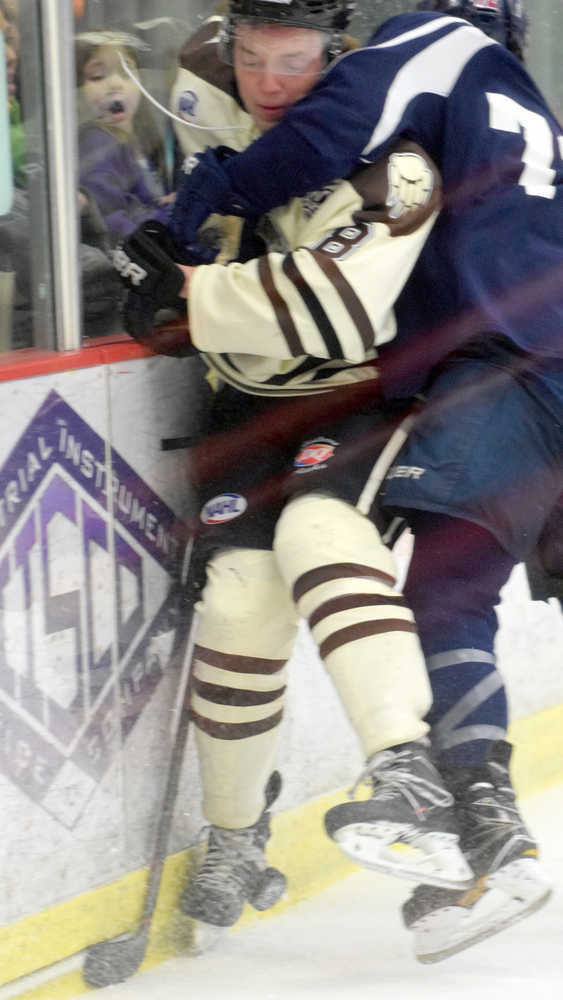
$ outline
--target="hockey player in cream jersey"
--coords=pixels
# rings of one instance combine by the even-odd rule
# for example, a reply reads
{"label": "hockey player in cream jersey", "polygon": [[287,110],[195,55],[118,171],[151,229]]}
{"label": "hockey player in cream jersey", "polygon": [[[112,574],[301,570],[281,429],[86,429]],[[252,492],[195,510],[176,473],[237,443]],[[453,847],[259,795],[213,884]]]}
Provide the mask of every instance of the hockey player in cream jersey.
{"label": "hockey player in cream jersey", "polygon": [[[383,203],[388,189],[385,169],[359,171],[348,183],[335,183],[269,213],[256,227],[269,253],[248,262],[224,268],[225,255],[239,259],[238,241],[230,240],[233,228],[238,234],[242,220],[213,216],[208,224],[212,232],[225,231],[220,262],[193,272],[188,303],[191,341],[223,380],[246,392],[274,395],[316,392],[377,377],[375,362],[377,348],[394,337],[396,329],[393,307],[431,227],[438,198],[433,172],[407,142],[389,159],[396,178],[396,188],[411,186],[410,202],[420,202],[420,212],[393,219]],[[272,125],[285,107],[317,78],[309,67],[305,73],[283,72],[265,83],[256,68],[239,67],[238,78],[258,109],[253,116],[243,108],[221,56],[238,42],[226,39],[223,19],[212,18],[186,49],[173,93],[172,109],[192,124],[220,123],[219,132],[176,126],[178,139],[186,155],[185,170],[190,171],[190,154],[197,152],[203,136],[210,145],[219,145],[226,135],[234,148],[243,148],[269,126],[260,116],[265,101],[270,101]],[[245,43],[273,62],[281,58],[276,50],[288,46],[277,30],[248,27]],[[299,58],[322,68],[329,34],[301,29]],[[365,210],[379,202],[379,210]],[[409,231],[409,238],[394,238]],[[341,4],[329,4],[338,12]]]}
{"label": "hockey player in cream jersey", "polygon": [[[144,273],[129,296],[126,328],[159,351],[160,333],[150,333],[153,309],[178,293],[187,298],[189,338],[224,385],[215,396],[206,439],[192,454],[191,469],[200,498],[196,552],[206,567],[194,652],[192,705],[204,792],[204,812],[211,825],[206,861],[182,896],[181,908],[196,919],[221,926],[235,923],[245,900],[264,910],[279,898],[285,884],[281,873],[267,867],[268,807],[277,791],[273,772],[283,711],[287,664],[295,641],[298,616],[305,616],[364,752],[371,798],[342,805],[331,817],[326,830],[352,858],[376,869],[446,887],[470,886],[473,875],[459,851],[452,802],[431,759],[424,717],[429,707],[429,685],[411,613],[397,588],[393,559],[371,517],[379,476],[378,456],[407,409],[401,405],[384,417],[378,408],[376,351],[396,334],[393,305],[432,226],[439,203],[439,177],[428,157],[407,142],[390,151],[389,160],[268,214],[256,227],[264,244],[259,255],[249,254],[247,234],[214,217],[201,241],[218,239],[221,263],[179,268],[166,257],[164,233],[149,224],[127,242],[124,251]],[[301,0],[273,6],[272,20],[229,18],[222,42],[222,60],[234,60],[234,71],[214,56],[219,44],[203,36],[203,50],[192,44],[175,96],[175,108],[194,123],[243,126],[235,141],[250,140],[255,129],[265,130],[311,87],[339,42],[350,8],[340,0]],[[183,142],[192,142],[191,128],[179,132]]]}

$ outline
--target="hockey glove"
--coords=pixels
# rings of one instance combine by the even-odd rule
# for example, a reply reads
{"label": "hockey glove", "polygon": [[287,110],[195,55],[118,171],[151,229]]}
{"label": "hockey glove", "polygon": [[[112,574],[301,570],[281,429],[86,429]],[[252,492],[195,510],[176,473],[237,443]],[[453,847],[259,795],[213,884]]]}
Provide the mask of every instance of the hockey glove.
{"label": "hockey glove", "polygon": [[410,152],[393,152],[388,159],[388,192],[386,202],[390,219],[398,219],[404,214],[415,209],[422,208],[429,202],[434,188],[434,180],[433,173],[423,156]]}
{"label": "hockey glove", "polygon": [[[113,263],[127,289],[127,294],[123,309],[124,329],[134,338],[158,353],[169,353],[174,344],[168,344],[169,338],[159,337],[165,350],[158,349],[159,331],[155,329],[155,316],[159,310],[172,309],[184,315],[186,310],[186,301],[178,297],[185,280],[184,274],[175,262],[180,255],[165,226],[157,221],[146,221],[113,251]],[[184,327],[183,336],[176,331],[175,341],[180,349],[189,347],[189,335]]]}
{"label": "hockey glove", "polygon": [[178,187],[170,221],[170,230],[177,244],[189,252],[196,241],[198,230],[210,214],[216,213],[250,218],[257,215],[247,200],[239,197],[233,190],[223,164],[235,152],[227,147],[221,146],[215,149],[209,148],[203,153],[187,157],[183,166],[183,178]]}

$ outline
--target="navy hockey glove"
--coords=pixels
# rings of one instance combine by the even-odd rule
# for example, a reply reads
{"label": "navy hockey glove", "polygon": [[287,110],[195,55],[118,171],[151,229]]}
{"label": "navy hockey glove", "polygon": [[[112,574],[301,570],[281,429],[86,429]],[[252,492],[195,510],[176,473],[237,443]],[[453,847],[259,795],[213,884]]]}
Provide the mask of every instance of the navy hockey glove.
{"label": "navy hockey glove", "polygon": [[185,316],[187,302],[178,296],[186,278],[175,262],[180,255],[166,227],[162,223],[147,220],[113,251],[113,263],[127,289],[127,293],[123,309],[124,328],[132,337],[158,353],[173,353],[176,357],[191,352],[189,335],[185,326],[181,329],[176,329],[174,336],[164,336],[165,331],[155,330],[155,316],[159,310],[172,309]]}
{"label": "navy hockey glove", "polygon": [[[221,146],[215,149],[209,148],[203,153],[190,156],[184,162],[182,180],[178,187],[169,225],[173,237],[178,245],[189,252],[196,241],[198,231],[209,215],[214,213],[251,218],[257,216],[249,201],[240,197],[232,188],[223,164],[230,157],[236,154],[229,147]],[[210,259],[201,263],[211,263]]]}

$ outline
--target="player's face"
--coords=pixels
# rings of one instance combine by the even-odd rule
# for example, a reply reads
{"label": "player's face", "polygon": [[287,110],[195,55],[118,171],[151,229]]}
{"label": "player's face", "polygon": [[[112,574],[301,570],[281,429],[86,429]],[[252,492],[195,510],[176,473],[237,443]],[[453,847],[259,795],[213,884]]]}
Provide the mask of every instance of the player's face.
{"label": "player's face", "polygon": [[127,64],[135,71],[135,67],[126,53],[112,46],[100,47],[84,66],[82,90],[92,119],[104,125],[116,125],[131,132],[133,120],[139,101],[139,92],[135,84],[128,76],[120,61],[119,55],[120,51]]}
{"label": "player's face", "polygon": [[322,32],[310,29],[275,25],[263,25],[258,27],[243,24],[238,26],[234,42],[234,70],[241,100],[261,131],[266,131],[278,122],[293,104],[308,93],[318,79],[326,61],[324,56],[325,36]]}

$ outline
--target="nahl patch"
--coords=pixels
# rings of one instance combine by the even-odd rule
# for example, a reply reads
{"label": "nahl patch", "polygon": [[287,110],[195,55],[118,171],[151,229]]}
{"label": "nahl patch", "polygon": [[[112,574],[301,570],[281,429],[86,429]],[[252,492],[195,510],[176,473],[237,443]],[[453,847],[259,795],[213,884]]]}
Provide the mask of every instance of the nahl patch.
{"label": "nahl patch", "polygon": [[247,507],[247,500],[242,496],[235,493],[228,493],[219,495],[206,502],[200,513],[200,518],[203,523],[209,525],[227,522],[236,518],[243,514]]}

